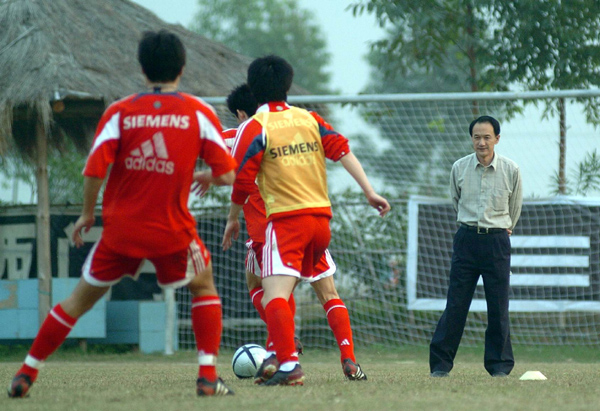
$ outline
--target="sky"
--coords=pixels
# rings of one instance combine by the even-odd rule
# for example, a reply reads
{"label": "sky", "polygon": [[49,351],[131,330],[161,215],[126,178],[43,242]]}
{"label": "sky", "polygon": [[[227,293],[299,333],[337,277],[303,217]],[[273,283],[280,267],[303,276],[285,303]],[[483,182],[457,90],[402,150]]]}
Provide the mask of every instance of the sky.
{"label": "sky", "polygon": [[[320,26],[327,43],[328,50],[331,54],[331,60],[327,69],[331,74],[331,86],[341,94],[352,95],[359,93],[368,82],[369,72],[369,67],[364,57],[368,51],[369,43],[384,37],[384,32],[376,23],[375,18],[371,15],[363,15],[355,18],[351,11],[345,9],[354,2],[350,0],[296,0],[300,8],[313,11],[316,25]],[[179,23],[187,28],[198,10],[197,0],[132,0],[150,10],[163,20],[169,23]]]}

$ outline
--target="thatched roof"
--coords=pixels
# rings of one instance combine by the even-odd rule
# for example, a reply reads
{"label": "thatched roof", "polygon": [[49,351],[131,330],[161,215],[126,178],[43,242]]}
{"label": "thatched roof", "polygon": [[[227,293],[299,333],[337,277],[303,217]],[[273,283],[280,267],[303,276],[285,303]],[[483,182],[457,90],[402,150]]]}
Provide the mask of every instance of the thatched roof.
{"label": "thatched roof", "polygon": [[201,96],[224,96],[235,86],[245,81],[247,67],[252,58],[240,55],[220,44],[187,30],[180,25],[167,24],[145,8],[126,0],[0,0],[0,154],[10,141],[11,133],[19,147],[25,151],[30,149],[36,121],[41,118],[50,138],[58,138],[66,134],[81,145],[88,139],[106,105],[119,98],[143,90],[144,80],[137,59],[137,45],[143,31],[165,28],[177,34],[187,47],[187,65],[179,89]]}

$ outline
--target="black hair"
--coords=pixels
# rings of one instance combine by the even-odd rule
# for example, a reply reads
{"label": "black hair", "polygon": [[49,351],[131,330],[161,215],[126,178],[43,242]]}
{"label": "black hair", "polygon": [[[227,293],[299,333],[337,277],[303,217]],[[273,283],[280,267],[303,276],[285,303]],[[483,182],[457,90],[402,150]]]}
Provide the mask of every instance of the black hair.
{"label": "black hair", "polygon": [[291,65],[284,59],[278,56],[272,55],[255,59],[250,65],[248,69],[248,84],[251,90],[259,104],[263,104],[272,101],[285,101],[287,98],[287,94],[292,84],[294,71]]}
{"label": "black hair", "polygon": [[146,77],[152,82],[161,83],[174,81],[181,73],[186,61],[186,54],[184,46],[178,36],[165,30],[161,30],[157,32],[150,31],[144,32],[138,46],[138,60]]}
{"label": "black hair", "polygon": [[488,123],[492,125],[494,131],[494,135],[497,136],[500,134],[500,125],[498,121],[494,118],[490,116],[486,116],[484,115],[472,121],[469,127],[469,132],[470,136],[474,135],[472,131],[475,124],[482,123]]}
{"label": "black hair", "polygon": [[231,91],[226,100],[227,106],[230,112],[237,117],[237,110],[242,110],[250,117],[254,115],[258,107],[258,104],[248,85],[244,83],[244,84],[238,86]]}

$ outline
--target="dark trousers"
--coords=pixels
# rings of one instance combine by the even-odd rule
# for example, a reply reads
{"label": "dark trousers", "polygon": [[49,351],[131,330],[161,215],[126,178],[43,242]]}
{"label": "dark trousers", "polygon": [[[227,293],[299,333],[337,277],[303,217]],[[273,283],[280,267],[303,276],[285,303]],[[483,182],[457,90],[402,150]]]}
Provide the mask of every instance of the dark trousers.
{"label": "dark trousers", "polygon": [[454,236],[453,251],[446,308],[439,321],[430,344],[430,371],[450,371],[453,367],[454,361],[464,329],[470,305],[480,275],[482,274],[487,305],[488,323],[485,335],[484,367],[491,374],[501,372],[509,374],[515,365],[510,338],[509,313],[510,240],[506,230],[489,234],[481,234],[461,227]]}

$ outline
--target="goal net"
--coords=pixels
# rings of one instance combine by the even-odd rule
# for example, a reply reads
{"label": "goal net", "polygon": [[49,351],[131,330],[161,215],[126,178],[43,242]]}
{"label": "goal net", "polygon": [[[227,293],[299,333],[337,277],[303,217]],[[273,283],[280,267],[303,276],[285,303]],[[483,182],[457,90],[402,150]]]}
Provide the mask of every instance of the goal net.
{"label": "goal net", "polygon": [[[331,97],[306,96],[290,98],[290,103],[318,111],[340,132],[349,138],[351,147],[379,192],[389,198],[393,211],[383,220],[366,203],[357,186],[338,164],[330,164],[329,181],[333,210],[331,252],[337,264],[336,286],[349,311],[357,347],[371,345],[428,344],[445,304],[453,235],[458,225],[448,195],[449,174],[453,161],[472,152],[468,130],[469,123],[480,114],[492,115],[501,122],[501,139],[495,150],[515,161],[521,168],[525,198],[523,213],[512,238],[511,333],[515,344],[600,344],[600,138],[586,107],[600,96],[598,92],[573,91],[548,93],[497,93]],[[216,281],[223,303],[224,317],[223,346],[233,348],[252,342],[263,344],[267,331],[250,303],[244,275],[245,230],[230,251],[222,252],[220,245],[227,212],[227,189],[217,189],[209,207],[202,201],[195,209],[200,235],[211,251]],[[324,311],[310,287],[302,284],[296,289],[296,333],[307,347],[336,348],[335,341],[326,320]],[[483,287],[477,287],[463,339],[462,345],[482,345],[487,322]],[[187,289],[176,294],[180,349],[194,349]],[[227,126],[235,127],[235,121],[226,113],[222,98],[209,99]],[[555,110],[560,99],[566,108],[562,115]]]}

